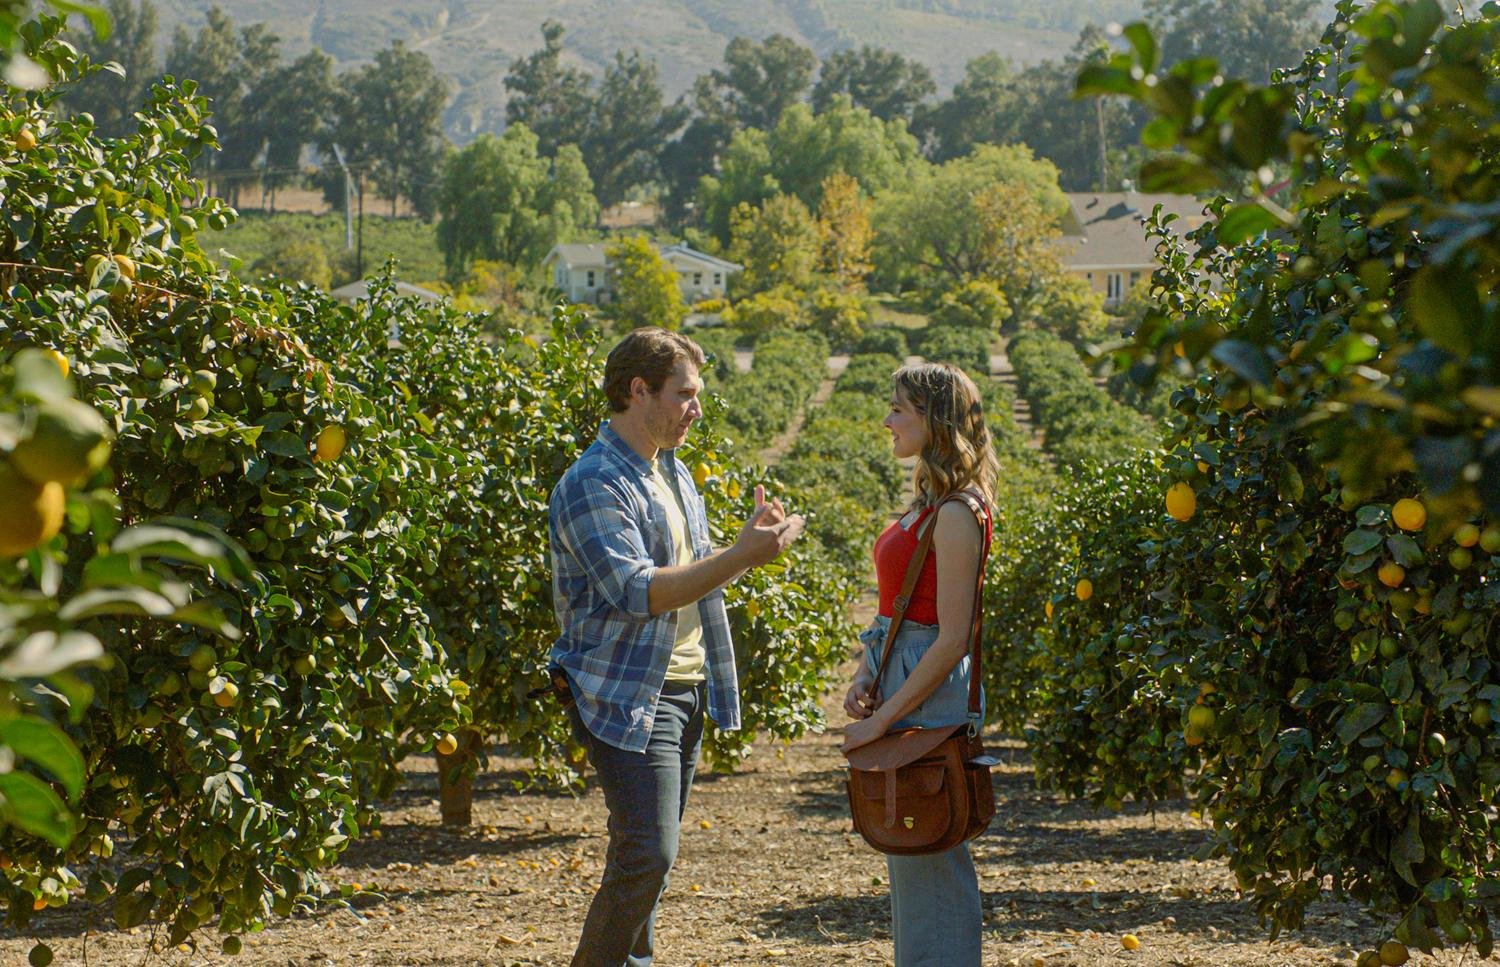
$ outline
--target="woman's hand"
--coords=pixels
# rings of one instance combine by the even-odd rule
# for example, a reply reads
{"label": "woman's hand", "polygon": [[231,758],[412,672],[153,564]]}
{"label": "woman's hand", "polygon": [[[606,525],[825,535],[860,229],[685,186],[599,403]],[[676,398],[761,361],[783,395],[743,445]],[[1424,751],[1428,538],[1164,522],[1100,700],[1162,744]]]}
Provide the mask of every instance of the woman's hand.
{"label": "woman's hand", "polygon": [[866,719],[878,708],[881,703],[880,697],[870,695],[871,680],[862,676],[856,678],[845,697],[844,702],[844,710],[851,719]]}
{"label": "woman's hand", "polygon": [[844,737],[841,749],[845,754],[880,738],[890,729],[885,716],[876,711],[869,716],[845,726]]}

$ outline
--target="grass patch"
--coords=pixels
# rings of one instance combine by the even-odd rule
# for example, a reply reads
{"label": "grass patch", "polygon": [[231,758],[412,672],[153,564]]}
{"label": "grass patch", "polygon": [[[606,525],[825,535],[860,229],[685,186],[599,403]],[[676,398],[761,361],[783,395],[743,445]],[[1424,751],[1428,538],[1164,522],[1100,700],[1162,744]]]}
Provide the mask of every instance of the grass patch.
{"label": "grass patch", "polygon": [[[272,214],[242,213],[237,221],[223,232],[206,232],[199,238],[204,250],[222,265],[228,265],[228,259],[218,253],[221,248],[243,261],[243,274],[252,275],[250,268],[276,244],[276,238],[304,234],[313,238],[323,247],[333,271],[335,287],[355,279],[353,253],[345,251],[345,226],[342,214],[280,213]],[[430,283],[443,277],[443,258],[436,244],[435,225],[414,218],[373,215],[367,212],[364,219],[363,236],[364,275],[376,273],[389,255],[397,258],[397,278],[417,284]]]}

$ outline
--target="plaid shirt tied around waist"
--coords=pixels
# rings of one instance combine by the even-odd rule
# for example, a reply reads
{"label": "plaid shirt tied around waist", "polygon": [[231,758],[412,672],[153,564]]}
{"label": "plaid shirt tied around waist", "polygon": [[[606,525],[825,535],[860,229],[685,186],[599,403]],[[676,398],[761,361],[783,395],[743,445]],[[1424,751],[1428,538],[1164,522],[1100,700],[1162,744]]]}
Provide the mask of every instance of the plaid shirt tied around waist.
{"label": "plaid shirt tied around waist", "polygon": [[[550,653],[551,663],[562,668],[571,680],[582,722],[599,740],[628,751],[645,751],[676,636],[677,611],[650,615],[648,587],[657,568],[676,565],[667,513],[649,482],[653,468],[605,422],[593,443],[564,475],[549,499],[549,534],[554,606],[561,632]],[[737,730],[740,720],[736,666],[722,589],[716,590],[698,601],[703,633],[709,714],[721,730]],[[671,450],[660,457],[676,477],[696,561],[711,553],[705,508],[689,471]]]}

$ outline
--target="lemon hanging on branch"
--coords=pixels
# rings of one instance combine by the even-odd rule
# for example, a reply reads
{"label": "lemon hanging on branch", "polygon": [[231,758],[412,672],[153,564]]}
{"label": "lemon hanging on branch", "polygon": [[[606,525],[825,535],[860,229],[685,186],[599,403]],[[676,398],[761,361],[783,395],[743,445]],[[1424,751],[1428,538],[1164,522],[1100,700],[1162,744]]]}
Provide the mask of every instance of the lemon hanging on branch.
{"label": "lemon hanging on branch", "polygon": [[1412,498],[1404,498],[1397,501],[1391,512],[1392,519],[1399,528],[1406,531],[1417,531],[1422,529],[1426,522],[1427,514],[1425,507],[1417,500]]}
{"label": "lemon hanging on branch", "polygon": [[335,423],[324,427],[317,437],[315,455],[315,459],[319,462],[330,462],[338,459],[345,447],[348,438],[343,428]]}
{"label": "lemon hanging on branch", "polygon": [[62,485],[55,481],[39,484],[26,477],[7,462],[0,461],[0,505],[6,509],[0,516],[0,556],[16,556],[24,553],[55,536],[61,530],[66,506],[66,495]]}
{"label": "lemon hanging on branch", "polygon": [[1191,485],[1184,481],[1179,481],[1171,486],[1167,491],[1165,497],[1165,503],[1167,511],[1174,519],[1184,522],[1189,520],[1195,515],[1197,503],[1196,494]]}
{"label": "lemon hanging on branch", "polygon": [[1093,585],[1091,580],[1087,578],[1083,578],[1078,581],[1075,587],[1075,594],[1080,601],[1088,601],[1093,595]]}

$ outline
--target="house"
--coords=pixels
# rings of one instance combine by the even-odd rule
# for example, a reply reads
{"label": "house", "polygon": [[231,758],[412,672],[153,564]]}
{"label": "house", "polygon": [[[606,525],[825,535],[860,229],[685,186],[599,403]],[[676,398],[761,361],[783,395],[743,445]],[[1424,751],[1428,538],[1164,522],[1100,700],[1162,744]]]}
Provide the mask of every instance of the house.
{"label": "house", "polygon": [[[378,280],[373,278],[364,278],[333,289],[330,294],[339,301],[351,303],[368,298],[370,288],[377,284]],[[396,295],[402,297],[411,296],[423,302],[432,303],[440,302],[444,296],[436,292],[398,280],[393,283]]]}
{"label": "house", "polygon": [[1191,195],[1139,193],[1128,189],[1123,192],[1067,193],[1070,207],[1064,217],[1060,242],[1065,252],[1063,259],[1065,269],[1087,281],[1093,290],[1103,295],[1106,307],[1118,304],[1134,284],[1150,275],[1158,267],[1154,242],[1148,237],[1145,225],[1157,205],[1161,205],[1164,215],[1171,213],[1180,216],[1169,226],[1180,236],[1198,227],[1206,220],[1203,204]]}
{"label": "house", "polygon": [[[610,301],[613,294],[613,285],[604,243],[556,245],[542,261],[551,271],[552,283],[570,302],[600,304]],[[741,265],[706,254],[681,243],[657,248],[658,253],[676,272],[684,300],[692,304],[707,299],[724,297],[729,276],[744,269]]]}

